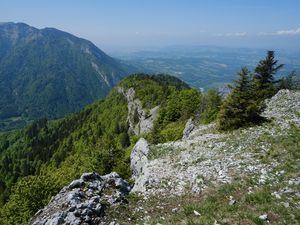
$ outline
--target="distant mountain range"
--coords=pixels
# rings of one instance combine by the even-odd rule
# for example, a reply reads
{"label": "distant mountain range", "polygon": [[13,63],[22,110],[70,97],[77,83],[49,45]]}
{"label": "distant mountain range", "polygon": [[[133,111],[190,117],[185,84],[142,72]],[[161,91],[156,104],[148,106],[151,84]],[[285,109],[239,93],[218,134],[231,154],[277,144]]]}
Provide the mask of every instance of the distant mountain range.
{"label": "distant mountain range", "polygon": [[76,111],[106,95],[108,92],[118,81],[131,72],[131,68],[117,60],[110,57],[89,41],[77,37],[68,33],[52,28],[38,29],[22,23],[0,23],[0,131],[22,126],[29,121],[44,117],[51,118],[61,117],[68,113]]}

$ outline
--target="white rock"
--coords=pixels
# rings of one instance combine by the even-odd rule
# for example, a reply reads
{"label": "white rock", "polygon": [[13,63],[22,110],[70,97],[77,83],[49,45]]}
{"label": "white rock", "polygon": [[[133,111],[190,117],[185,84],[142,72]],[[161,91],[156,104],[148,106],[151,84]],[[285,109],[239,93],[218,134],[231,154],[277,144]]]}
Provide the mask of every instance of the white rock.
{"label": "white rock", "polygon": [[148,163],[148,154],[150,149],[149,146],[148,142],[143,138],[141,138],[136,144],[133,149],[130,157],[131,163],[130,168],[131,166],[132,176],[135,181],[134,187],[132,188],[132,192],[144,192],[146,189],[145,185],[148,181],[147,173],[148,171],[147,165]]}
{"label": "white rock", "polygon": [[172,211],[174,213],[178,212],[178,208],[173,208]]}
{"label": "white rock", "polygon": [[183,131],[183,135],[182,139],[187,139],[190,135],[193,130],[194,130],[195,126],[194,122],[193,121],[191,117],[187,122]]}
{"label": "white rock", "polygon": [[268,219],[268,215],[267,214],[263,214],[259,216],[260,221],[261,220],[265,220],[264,221]]}
{"label": "white rock", "polygon": [[201,214],[195,210],[193,212],[195,216],[201,216]]}

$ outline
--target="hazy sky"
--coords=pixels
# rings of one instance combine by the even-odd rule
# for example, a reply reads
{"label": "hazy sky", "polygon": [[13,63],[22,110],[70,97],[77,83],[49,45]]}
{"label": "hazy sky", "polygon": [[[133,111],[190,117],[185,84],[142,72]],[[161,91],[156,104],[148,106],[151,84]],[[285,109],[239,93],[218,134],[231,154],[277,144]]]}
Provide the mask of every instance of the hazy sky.
{"label": "hazy sky", "polygon": [[156,47],[172,45],[214,45],[244,47],[295,47],[300,48],[300,0],[0,0],[0,22],[23,22],[39,28],[54,27],[93,41],[96,45],[105,50],[130,49],[136,49],[148,47]]}

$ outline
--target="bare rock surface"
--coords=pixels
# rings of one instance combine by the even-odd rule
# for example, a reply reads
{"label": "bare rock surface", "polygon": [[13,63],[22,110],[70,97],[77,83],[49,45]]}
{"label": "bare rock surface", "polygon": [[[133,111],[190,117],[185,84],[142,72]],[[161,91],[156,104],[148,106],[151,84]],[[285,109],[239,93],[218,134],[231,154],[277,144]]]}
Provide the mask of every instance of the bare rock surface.
{"label": "bare rock surface", "polygon": [[187,122],[183,131],[183,135],[182,139],[187,139],[191,133],[194,129],[195,128],[195,124],[193,120],[192,119],[191,117]]}
{"label": "bare rock surface", "polygon": [[147,177],[148,169],[147,167],[148,163],[149,144],[148,143],[144,138],[141,138],[136,144],[133,149],[130,158],[131,162],[131,166],[132,176],[135,181],[135,184],[132,190],[132,192],[141,192],[145,191],[145,184],[148,180],[143,177]]}
{"label": "bare rock surface", "polygon": [[136,98],[135,90],[133,88],[129,88],[128,90],[123,89],[122,87],[118,87],[118,92],[122,94],[126,97],[128,104],[128,115],[127,119],[129,126],[130,131],[137,135],[151,131],[153,124],[154,120],[156,119],[159,108],[159,106],[157,106],[151,109],[147,112],[147,111],[143,109],[142,104],[140,100]]}
{"label": "bare rock surface", "polygon": [[32,219],[30,223],[32,225],[56,225],[67,224],[71,225],[82,224],[100,224],[104,215],[106,208],[115,205],[122,204],[125,200],[125,196],[130,192],[130,185],[116,173],[114,172],[104,176],[101,176],[96,173],[86,173],[82,175],[80,179],[72,181],[69,185],[63,188],[50,202],[45,208],[40,210]]}

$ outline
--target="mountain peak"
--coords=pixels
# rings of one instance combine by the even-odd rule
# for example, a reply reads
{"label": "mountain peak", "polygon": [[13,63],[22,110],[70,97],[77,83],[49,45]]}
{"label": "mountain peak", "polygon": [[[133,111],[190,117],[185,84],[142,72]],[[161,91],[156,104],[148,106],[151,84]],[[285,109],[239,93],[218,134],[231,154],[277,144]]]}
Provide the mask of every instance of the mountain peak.
{"label": "mountain peak", "polygon": [[43,117],[54,118],[61,117],[67,114],[78,110],[98,99],[105,96],[111,88],[121,79],[130,72],[117,60],[111,58],[89,41],[75,36],[66,32],[53,28],[38,29],[30,26],[24,23],[10,23],[3,23],[0,27],[0,91],[0,130],[4,130],[24,125],[28,121],[34,120]]}

